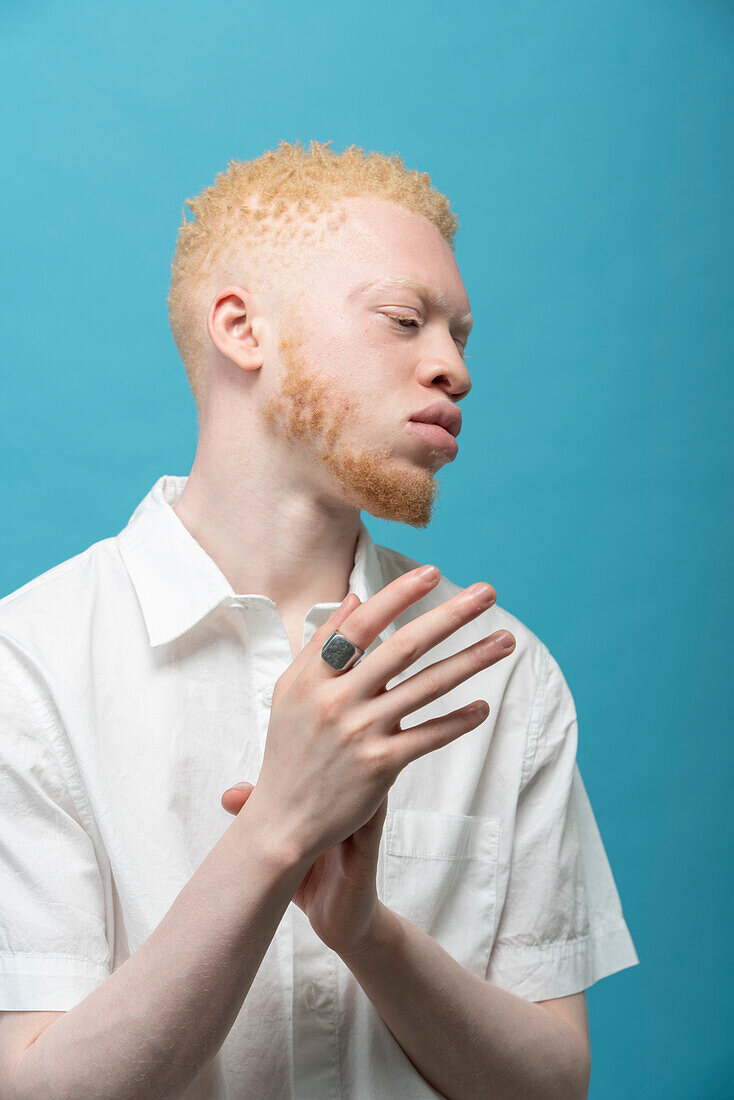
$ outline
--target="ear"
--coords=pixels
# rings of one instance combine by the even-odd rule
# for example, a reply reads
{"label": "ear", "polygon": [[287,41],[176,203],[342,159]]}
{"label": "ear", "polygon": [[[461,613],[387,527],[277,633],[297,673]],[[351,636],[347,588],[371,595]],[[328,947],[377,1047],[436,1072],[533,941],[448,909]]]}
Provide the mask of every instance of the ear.
{"label": "ear", "polygon": [[261,340],[259,319],[256,315],[254,296],[244,288],[232,285],[228,285],[218,292],[211,305],[207,317],[207,331],[212,342],[221,354],[243,369],[252,370],[261,368],[263,364],[263,352]]}

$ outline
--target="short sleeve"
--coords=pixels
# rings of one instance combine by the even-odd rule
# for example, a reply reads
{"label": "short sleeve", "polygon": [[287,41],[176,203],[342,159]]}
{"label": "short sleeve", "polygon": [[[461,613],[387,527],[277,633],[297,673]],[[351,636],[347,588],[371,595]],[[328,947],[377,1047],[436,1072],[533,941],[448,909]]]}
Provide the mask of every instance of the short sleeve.
{"label": "short sleeve", "polygon": [[487,969],[487,981],[526,999],[535,1001],[567,996],[585,989],[600,979],[639,962],[624,916],[612,872],[577,763],[577,718],[572,694],[557,663],[543,644],[535,707],[528,727],[523,771],[517,803],[508,887]]}
{"label": "short sleeve", "polygon": [[106,935],[105,894],[94,843],[84,828],[69,786],[69,766],[64,767],[54,746],[59,738],[59,725],[46,685],[36,666],[18,645],[4,635],[0,637],[0,1011],[66,1011],[82,1000],[111,973],[111,956]]}

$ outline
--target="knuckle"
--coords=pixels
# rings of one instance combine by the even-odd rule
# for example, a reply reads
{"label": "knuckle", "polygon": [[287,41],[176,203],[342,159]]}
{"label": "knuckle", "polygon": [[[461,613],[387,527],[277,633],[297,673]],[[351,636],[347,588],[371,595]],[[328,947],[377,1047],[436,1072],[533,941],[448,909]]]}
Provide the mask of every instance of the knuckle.
{"label": "knuckle", "polygon": [[443,693],[443,686],[439,675],[434,669],[430,669],[422,673],[420,683],[422,693],[434,699]]}
{"label": "knuckle", "polygon": [[364,742],[371,724],[362,709],[349,704],[345,701],[341,709],[333,713],[331,721],[337,740],[341,746],[360,744]]}
{"label": "knuckle", "polygon": [[343,716],[344,708],[344,702],[340,693],[333,682],[329,681],[325,686],[325,690],[319,692],[316,705],[318,715],[321,721],[325,724],[334,724]]}
{"label": "knuckle", "polygon": [[380,776],[390,775],[394,767],[392,747],[389,741],[384,738],[370,740],[361,749],[362,765],[373,774]]}
{"label": "knuckle", "polygon": [[416,660],[419,655],[419,644],[417,636],[411,631],[406,630],[403,628],[395,633],[391,641],[392,647],[402,663],[412,664]]}

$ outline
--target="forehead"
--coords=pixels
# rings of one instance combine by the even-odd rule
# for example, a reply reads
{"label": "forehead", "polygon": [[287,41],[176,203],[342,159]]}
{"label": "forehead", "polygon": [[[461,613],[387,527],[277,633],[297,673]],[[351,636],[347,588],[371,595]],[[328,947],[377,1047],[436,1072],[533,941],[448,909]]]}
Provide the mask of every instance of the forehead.
{"label": "forehead", "polygon": [[406,289],[419,294],[437,309],[466,321],[469,314],[469,300],[451,247],[433,223],[423,216],[386,200],[358,196],[340,200],[338,204],[344,208],[346,216],[335,231],[328,233],[323,241],[325,248],[317,260],[325,262],[330,274],[321,266],[321,275],[337,280],[349,299],[356,300],[372,291]]}

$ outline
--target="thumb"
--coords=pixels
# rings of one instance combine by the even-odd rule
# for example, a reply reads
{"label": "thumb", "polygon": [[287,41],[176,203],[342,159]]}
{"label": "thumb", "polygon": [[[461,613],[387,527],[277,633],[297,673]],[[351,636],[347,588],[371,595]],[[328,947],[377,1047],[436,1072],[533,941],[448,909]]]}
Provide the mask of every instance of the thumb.
{"label": "thumb", "polygon": [[221,804],[226,811],[236,816],[244,805],[254,789],[254,785],[248,782],[241,782],[226,790],[221,798]]}

